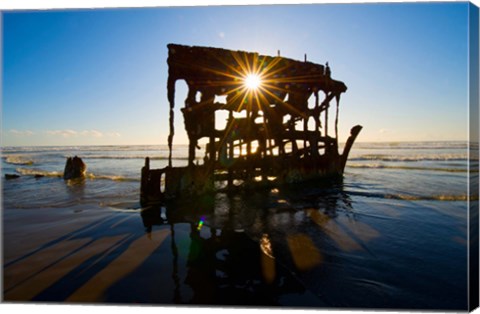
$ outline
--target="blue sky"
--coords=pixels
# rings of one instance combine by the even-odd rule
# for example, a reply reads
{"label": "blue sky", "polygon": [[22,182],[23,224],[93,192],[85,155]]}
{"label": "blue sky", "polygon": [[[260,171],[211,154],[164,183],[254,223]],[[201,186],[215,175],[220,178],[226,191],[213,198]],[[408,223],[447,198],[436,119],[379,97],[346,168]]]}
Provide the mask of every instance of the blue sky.
{"label": "blue sky", "polygon": [[[167,74],[167,43],[208,46],[257,52],[275,56],[280,49],[282,56],[302,60],[306,52],[309,61],[322,64],[329,61],[333,77],[346,83],[348,90],[342,97],[339,123],[340,141],[345,141],[351,127],[359,123],[364,126],[358,141],[466,140],[468,132],[468,3],[400,3],[396,4],[339,4],[170,8],[102,9],[3,12],[2,135],[2,145],[73,145],[166,144],[168,133],[168,108],[166,84]],[[187,143],[183,128],[183,116],[176,112],[176,143]],[[180,83],[177,93],[177,108],[184,103],[185,89]]]}

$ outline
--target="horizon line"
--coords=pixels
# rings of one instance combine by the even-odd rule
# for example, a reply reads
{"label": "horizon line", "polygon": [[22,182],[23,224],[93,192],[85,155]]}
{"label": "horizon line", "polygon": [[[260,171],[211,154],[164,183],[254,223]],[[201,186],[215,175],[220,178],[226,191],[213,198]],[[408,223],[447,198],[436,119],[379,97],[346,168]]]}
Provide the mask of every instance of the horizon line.
{"label": "horizon line", "polygon": [[[162,144],[156,143],[154,144],[83,144],[61,145],[2,145],[1,148],[18,147],[87,147],[96,146],[100,147],[119,146],[168,146],[168,143]],[[423,143],[446,142],[462,142],[466,143],[473,142],[468,139],[466,140],[414,140],[410,141],[406,140],[394,141],[356,141],[356,144],[361,144],[384,143],[382,144],[388,143],[392,144],[397,143]],[[188,146],[190,143],[179,143],[172,146],[172,147],[179,146]],[[339,144],[345,144],[345,142],[339,142]]]}

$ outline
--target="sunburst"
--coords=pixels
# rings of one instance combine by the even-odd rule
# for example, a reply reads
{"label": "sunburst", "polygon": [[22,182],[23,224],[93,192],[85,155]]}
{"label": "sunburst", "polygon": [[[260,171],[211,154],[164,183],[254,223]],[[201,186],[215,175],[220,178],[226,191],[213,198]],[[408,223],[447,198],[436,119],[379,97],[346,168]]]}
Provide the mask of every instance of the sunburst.
{"label": "sunburst", "polygon": [[244,79],[244,84],[247,89],[252,91],[256,91],[257,90],[261,87],[262,83],[262,79],[260,75],[254,73],[250,73],[246,75]]}

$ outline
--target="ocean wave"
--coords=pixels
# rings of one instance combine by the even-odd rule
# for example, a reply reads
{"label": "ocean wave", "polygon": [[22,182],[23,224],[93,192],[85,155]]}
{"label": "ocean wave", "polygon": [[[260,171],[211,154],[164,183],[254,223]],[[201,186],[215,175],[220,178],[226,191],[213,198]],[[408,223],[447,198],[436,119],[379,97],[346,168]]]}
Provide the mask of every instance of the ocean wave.
{"label": "ocean wave", "polygon": [[355,157],[347,159],[350,161],[378,161],[401,162],[408,162],[429,161],[468,161],[468,157],[463,154],[439,155],[434,155],[404,156],[400,156],[378,155],[373,154],[371,155],[362,155]]}
{"label": "ocean wave", "polygon": [[[36,169],[26,168],[17,168],[16,171],[22,175],[29,176],[34,176],[57,177],[63,177],[63,172],[55,171],[48,171]],[[110,175],[96,174],[87,172],[85,178],[91,180],[109,180],[113,181],[134,182],[140,182],[140,178],[132,178],[116,175]]]}
{"label": "ocean wave", "polygon": [[[79,155],[81,152],[110,151],[158,151],[168,151],[168,145],[104,145],[106,146],[98,145],[92,146],[28,146],[2,147],[2,151],[10,153],[22,153],[26,152],[30,153],[59,152],[65,151],[72,152],[78,152]],[[173,150],[184,150],[188,149],[188,145],[176,145]]]}
{"label": "ocean wave", "polygon": [[479,199],[478,195],[470,197],[465,194],[458,195],[450,194],[426,195],[416,195],[400,194],[378,193],[365,192],[355,191],[349,191],[348,194],[353,195],[368,197],[386,199],[400,200],[417,201],[466,201],[470,199],[472,201],[478,201]]}
{"label": "ocean wave", "polygon": [[[375,143],[361,142],[355,144],[355,149],[378,149],[399,150],[403,149],[408,150],[420,150],[418,149],[427,150],[435,150],[458,149],[468,149],[469,145],[467,141],[457,141],[447,142],[442,141],[438,142],[379,142]],[[470,146],[475,146],[475,143],[471,143]]]}
{"label": "ocean wave", "polygon": [[[419,167],[397,166],[396,166],[377,164],[348,164],[347,162],[347,167],[353,168],[368,169],[387,169],[410,170],[431,171],[448,172],[461,173],[468,172],[468,170],[467,169],[457,168],[453,168]],[[474,170],[470,171],[472,172],[478,172],[478,169]]]}
{"label": "ocean wave", "polygon": [[34,161],[30,159],[28,159],[24,156],[12,155],[8,156],[4,156],[5,162],[9,164],[20,165],[30,165],[34,164]]}
{"label": "ocean wave", "polygon": [[[119,160],[132,159],[140,159],[144,160],[144,159],[149,156],[141,155],[85,155],[81,158],[88,161],[90,159],[115,159]],[[168,160],[169,156],[153,156],[148,158],[151,160]],[[172,160],[188,160],[188,157],[176,157],[172,156]],[[64,155],[65,159],[66,158],[71,156]]]}
{"label": "ocean wave", "polygon": [[55,177],[61,177],[63,176],[63,172],[53,171],[46,171],[37,169],[25,168],[17,168],[16,171],[17,172],[23,175],[32,176],[36,176]]}
{"label": "ocean wave", "polygon": [[101,180],[121,181],[126,182],[140,182],[140,178],[130,178],[122,176],[114,175],[96,175],[92,173],[87,173],[86,176],[87,179],[94,180],[98,179]]}

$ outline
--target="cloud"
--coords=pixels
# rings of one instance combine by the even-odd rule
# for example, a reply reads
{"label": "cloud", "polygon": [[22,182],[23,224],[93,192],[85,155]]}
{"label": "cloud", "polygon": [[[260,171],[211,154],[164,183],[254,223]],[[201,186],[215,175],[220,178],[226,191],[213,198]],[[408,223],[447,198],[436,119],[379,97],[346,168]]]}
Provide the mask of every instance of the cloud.
{"label": "cloud", "polygon": [[30,136],[34,134],[35,133],[29,130],[22,130],[22,131],[14,129],[10,129],[12,130],[9,130],[9,134],[10,133],[14,135],[21,136]]}
{"label": "cloud", "polygon": [[381,134],[385,134],[390,132],[388,131],[390,130],[386,129],[383,128],[379,130],[380,135]]}
{"label": "cloud", "polygon": [[225,37],[225,33],[223,32],[219,32],[218,35],[221,39],[224,39]]}
{"label": "cloud", "polygon": [[79,137],[91,137],[95,138],[110,137],[121,137],[120,133],[116,132],[112,132],[104,133],[100,131],[96,130],[85,130],[79,131],[67,129],[65,130],[49,130],[45,132],[49,135],[56,136],[60,136],[64,138]]}
{"label": "cloud", "polygon": [[92,137],[99,138],[104,136],[102,132],[95,130],[83,130],[85,131],[81,131],[79,134],[82,136]]}
{"label": "cloud", "polygon": [[110,133],[106,133],[105,136],[110,137],[121,137],[121,134],[117,132],[108,132]]}
{"label": "cloud", "polygon": [[78,136],[78,132],[77,132],[73,130],[50,130],[45,132],[49,135],[57,136],[61,136],[65,138],[74,137],[74,136]]}

